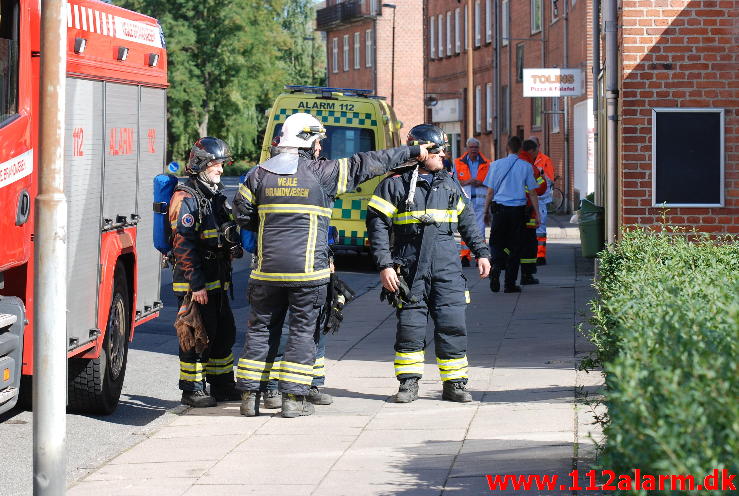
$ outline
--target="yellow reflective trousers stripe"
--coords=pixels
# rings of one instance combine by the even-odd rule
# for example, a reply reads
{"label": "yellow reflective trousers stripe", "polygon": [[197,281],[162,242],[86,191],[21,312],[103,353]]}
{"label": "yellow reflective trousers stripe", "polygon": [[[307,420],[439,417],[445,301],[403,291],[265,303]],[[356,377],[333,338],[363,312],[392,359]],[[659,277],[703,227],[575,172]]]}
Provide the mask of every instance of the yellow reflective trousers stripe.
{"label": "yellow reflective trousers stripe", "polygon": [[437,363],[442,381],[446,381],[456,379],[468,378],[467,371],[468,373],[468,361],[466,355],[465,357],[454,359],[441,359],[437,358]]}
{"label": "yellow reflective trousers stripe", "polygon": [[394,363],[395,375],[397,376],[403,374],[417,374],[422,375],[424,367],[424,350],[412,352],[396,352]]}

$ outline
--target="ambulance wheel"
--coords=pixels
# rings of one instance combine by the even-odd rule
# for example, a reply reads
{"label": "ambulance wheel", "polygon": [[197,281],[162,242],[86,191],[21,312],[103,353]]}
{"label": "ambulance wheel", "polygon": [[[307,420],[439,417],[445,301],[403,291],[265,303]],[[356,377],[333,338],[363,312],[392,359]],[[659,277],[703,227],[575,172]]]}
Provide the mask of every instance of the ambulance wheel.
{"label": "ambulance wheel", "polygon": [[69,359],[68,408],[72,411],[108,415],[114,411],[118,403],[125,376],[131,320],[128,286],[125,266],[119,261],[116,266],[114,278],[114,285],[108,321],[100,356],[94,359]]}

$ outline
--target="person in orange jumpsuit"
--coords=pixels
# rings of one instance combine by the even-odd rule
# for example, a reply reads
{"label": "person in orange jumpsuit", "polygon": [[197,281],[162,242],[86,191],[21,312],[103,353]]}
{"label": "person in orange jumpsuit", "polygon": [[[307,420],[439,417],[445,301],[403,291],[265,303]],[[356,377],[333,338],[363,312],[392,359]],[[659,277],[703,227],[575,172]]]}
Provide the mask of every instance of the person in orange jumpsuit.
{"label": "person in orange jumpsuit", "polygon": [[550,157],[540,151],[541,150],[539,140],[535,135],[528,139],[536,144],[536,156],[534,164],[547,183],[547,190],[539,199],[539,210],[541,222],[539,226],[536,230],[536,234],[538,246],[537,251],[537,264],[542,265],[546,264],[546,251],[547,231],[546,224],[548,204],[552,202],[552,189],[555,178],[554,166]]}
{"label": "person in orange jumpsuit", "polygon": [[[526,222],[522,237],[520,266],[521,268],[521,285],[539,284],[539,280],[533,276],[537,271],[537,229],[536,218],[532,210],[531,200],[527,198],[527,208],[530,212],[526,217]],[[522,149],[519,153],[519,157],[532,165],[533,174],[538,186],[534,190],[540,198],[547,190],[547,183],[537,167],[534,165],[536,160],[538,147],[533,140],[525,140],[522,145]]]}

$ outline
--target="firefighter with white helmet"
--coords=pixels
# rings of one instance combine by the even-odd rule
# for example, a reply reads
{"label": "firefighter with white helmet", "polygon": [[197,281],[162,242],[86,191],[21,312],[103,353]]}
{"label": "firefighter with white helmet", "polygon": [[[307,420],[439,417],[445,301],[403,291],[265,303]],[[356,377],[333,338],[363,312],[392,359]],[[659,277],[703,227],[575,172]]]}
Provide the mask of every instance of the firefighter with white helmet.
{"label": "firefighter with white helmet", "polygon": [[[217,401],[238,400],[240,396],[234,384],[232,347],[235,339],[235,325],[227,294],[231,281],[231,257],[241,257],[241,250],[233,236],[236,232],[230,205],[221,191],[220,179],[224,167],[232,162],[228,144],[218,138],[202,137],[193,145],[185,169],[190,178],[186,182],[177,186],[170,202],[169,217],[172,226],[173,282],[173,289],[179,300],[182,315],[187,311],[186,297],[196,305],[207,335],[205,350],[183,349],[181,340],[179,387],[183,392],[181,402],[192,407],[214,406]],[[210,384],[210,396],[205,390],[205,380]]]}
{"label": "firefighter with white helmet", "polygon": [[[277,375],[282,396],[282,416],[289,418],[314,414],[314,408],[307,398],[313,377],[315,354],[314,334],[320,309],[326,299],[330,274],[327,230],[335,197],[352,190],[363,181],[382,174],[414,157],[426,157],[426,149],[421,146],[404,146],[379,151],[361,152],[350,157],[337,160],[319,159],[320,142],[327,134],[321,122],[309,114],[297,113],[287,118],[283,126],[277,154],[261,164],[240,186],[234,201],[237,222],[243,228],[257,232],[256,265],[251,272],[248,293],[251,310],[245,346],[237,367],[237,388],[242,391],[241,415],[258,416],[260,393],[266,390],[270,375]],[[270,333],[282,327],[289,308],[289,333],[283,357],[279,363],[274,363],[277,346],[270,346]],[[271,369],[278,366],[277,374]]]}

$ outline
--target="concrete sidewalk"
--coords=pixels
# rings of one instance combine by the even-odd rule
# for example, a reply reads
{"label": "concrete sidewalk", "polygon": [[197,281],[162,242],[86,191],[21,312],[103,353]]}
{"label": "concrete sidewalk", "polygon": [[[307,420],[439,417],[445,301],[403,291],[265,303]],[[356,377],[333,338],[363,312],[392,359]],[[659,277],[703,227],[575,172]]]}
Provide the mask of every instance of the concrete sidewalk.
{"label": "concrete sidewalk", "polygon": [[[464,269],[473,294],[467,315],[469,334],[470,386],[475,402],[466,405],[441,401],[441,386],[432,347],[426,352],[426,367],[419,400],[409,405],[386,402],[398,390],[392,367],[395,317],[389,306],[378,301],[379,287],[348,307],[344,327],[328,344],[327,391],[336,397],[332,406],[317,407],[315,417],[281,419],[275,410],[264,410],[257,418],[240,417],[238,403],[226,403],[212,409],[188,410],[167,426],[70,487],[69,495],[293,495],[474,495],[490,493],[485,474],[556,474],[569,486],[569,472],[578,467],[583,473],[589,469],[582,459],[591,453],[592,414],[576,400],[576,387],[599,385],[600,375],[577,373],[575,367],[577,357],[587,346],[576,334],[575,325],[580,322],[591,294],[592,265],[579,260],[579,242],[576,231],[562,222],[550,232],[549,265],[540,268],[541,285],[525,287],[523,294],[490,293],[487,280],[480,281],[473,269]],[[509,491],[505,494],[545,494],[541,491]],[[561,490],[550,494],[573,493]]]}

